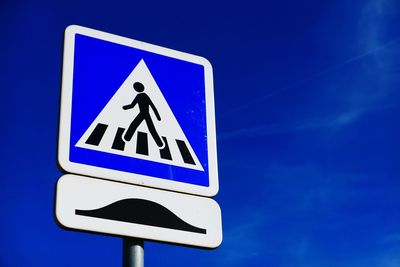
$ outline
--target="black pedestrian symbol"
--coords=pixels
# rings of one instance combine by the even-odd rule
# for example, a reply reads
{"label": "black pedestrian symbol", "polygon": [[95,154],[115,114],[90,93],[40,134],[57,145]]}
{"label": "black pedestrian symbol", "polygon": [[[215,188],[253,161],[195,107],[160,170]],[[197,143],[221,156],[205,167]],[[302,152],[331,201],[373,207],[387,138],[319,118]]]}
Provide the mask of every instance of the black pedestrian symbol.
{"label": "black pedestrian symbol", "polygon": [[124,134],[123,137],[125,141],[129,142],[132,138],[137,129],[142,122],[145,121],[149,131],[157,145],[160,148],[164,147],[164,143],[157,132],[149,112],[149,108],[151,107],[158,121],[161,121],[161,118],[156,107],[155,106],[148,95],[144,92],[145,88],[143,84],[139,82],[134,82],[133,87],[138,93],[134,99],[131,104],[123,106],[123,109],[126,110],[134,108],[137,103],[139,107],[139,113],[133,120]]}

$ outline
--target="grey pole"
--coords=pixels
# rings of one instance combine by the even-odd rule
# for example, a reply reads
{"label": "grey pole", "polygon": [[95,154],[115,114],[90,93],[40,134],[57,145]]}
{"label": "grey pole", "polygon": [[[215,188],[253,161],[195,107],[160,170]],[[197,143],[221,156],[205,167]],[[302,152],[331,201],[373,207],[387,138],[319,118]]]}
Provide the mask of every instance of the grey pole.
{"label": "grey pole", "polygon": [[123,241],[123,267],[144,267],[144,244],[143,240],[130,238],[124,238]]}

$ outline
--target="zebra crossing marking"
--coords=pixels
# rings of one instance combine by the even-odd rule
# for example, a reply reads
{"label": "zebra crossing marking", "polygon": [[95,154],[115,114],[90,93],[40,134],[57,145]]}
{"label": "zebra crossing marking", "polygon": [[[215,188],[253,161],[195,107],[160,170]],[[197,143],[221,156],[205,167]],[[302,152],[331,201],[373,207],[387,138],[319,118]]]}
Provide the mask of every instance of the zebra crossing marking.
{"label": "zebra crossing marking", "polygon": [[[94,130],[85,143],[95,146],[99,145],[103,136],[105,132],[108,127],[108,125],[98,123]],[[148,137],[147,133],[143,132],[137,132],[136,139],[136,153],[142,155],[148,155]],[[183,161],[188,164],[195,164],[195,163],[184,141],[180,140],[173,140],[175,141]],[[126,129],[119,127],[116,132],[114,140],[112,144],[112,149],[123,151],[126,149],[126,141],[121,138]],[[173,160],[171,154],[168,142],[168,140],[165,136],[161,136],[165,146],[159,150],[160,156],[162,159]]]}

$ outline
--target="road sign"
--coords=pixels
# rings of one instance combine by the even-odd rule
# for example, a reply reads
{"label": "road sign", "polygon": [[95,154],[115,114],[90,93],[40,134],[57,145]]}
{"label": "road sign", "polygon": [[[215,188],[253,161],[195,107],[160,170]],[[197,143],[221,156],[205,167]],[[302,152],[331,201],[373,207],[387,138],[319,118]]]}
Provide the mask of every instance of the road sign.
{"label": "road sign", "polygon": [[56,207],[56,215],[59,222],[66,227],[103,233],[161,241],[210,248],[214,248],[220,245],[222,238],[221,211],[217,203],[209,198],[126,184],[112,181],[67,174],[60,178],[57,184]]}
{"label": "road sign", "polygon": [[69,26],[65,33],[59,140],[59,162],[62,168],[69,172],[175,191],[206,196],[214,196],[218,190],[218,183],[212,73],[211,64],[205,58],[78,26]]}

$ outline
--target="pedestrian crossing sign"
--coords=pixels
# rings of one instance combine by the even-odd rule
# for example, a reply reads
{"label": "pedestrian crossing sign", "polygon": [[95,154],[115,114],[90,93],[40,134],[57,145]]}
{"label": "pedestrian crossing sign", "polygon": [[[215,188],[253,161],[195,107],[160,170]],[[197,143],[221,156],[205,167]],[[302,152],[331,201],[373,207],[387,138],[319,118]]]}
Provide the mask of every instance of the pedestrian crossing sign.
{"label": "pedestrian crossing sign", "polygon": [[201,57],[107,33],[75,25],[67,27],[65,32],[62,83],[58,158],[60,166],[68,172],[163,189],[205,196],[214,196],[218,190],[218,184],[212,70],[210,63]]}

